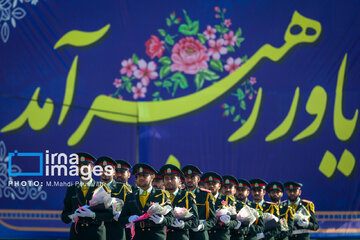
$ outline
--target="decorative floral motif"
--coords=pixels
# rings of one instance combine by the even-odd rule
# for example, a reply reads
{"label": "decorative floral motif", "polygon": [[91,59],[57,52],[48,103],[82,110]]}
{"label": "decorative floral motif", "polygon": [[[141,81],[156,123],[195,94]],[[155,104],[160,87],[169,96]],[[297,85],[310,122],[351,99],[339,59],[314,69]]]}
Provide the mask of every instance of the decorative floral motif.
{"label": "decorative floral motif", "polygon": [[[29,198],[32,200],[38,199],[40,197],[41,200],[47,200],[47,193],[42,190],[42,185],[38,186],[38,187],[26,185],[25,186],[19,185],[21,186],[8,186],[8,181],[13,181],[12,177],[8,176],[8,160],[5,143],[2,141],[0,141],[0,198],[10,198],[13,200],[25,200]],[[11,172],[17,173],[21,172],[21,168],[13,163]],[[28,179],[28,181],[32,181],[32,179]]]}
{"label": "decorative floral motif", "polygon": [[[116,90],[108,96],[121,100],[126,99],[159,101],[184,95],[198,91],[216,82],[227,75],[233,73],[247,61],[247,55],[240,57],[238,50],[244,40],[241,28],[235,29],[229,29],[233,24],[230,18],[225,18],[226,9],[215,6],[215,17],[219,22],[214,25],[206,25],[202,30],[199,21],[191,19],[187,12],[183,9],[184,23],[173,11],[166,20],[166,29],[158,29],[158,34],[152,34],[145,44],[145,52],[140,60],[137,54],[133,54],[131,58],[125,59],[121,62],[120,76],[116,76],[113,84]],[[222,105],[224,117],[232,117],[233,121],[243,124],[246,120],[247,101],[252,101],[257,92],[254,88],[256,77],[250,77],[228,97]]]}
{"label": "decorative floral motif", "polygon": [[16,20],[19,20],[25,17],[26,13],[24,9],[22,7],[18,6],[18,1],[22,4],[26,3],[30,3],[35,6],[38,2],[38,0],[1,0],[0,3],[0,30],[1,40],[5,43],[7,42],[10,36],[10,23],[15,29],[16,27]]}

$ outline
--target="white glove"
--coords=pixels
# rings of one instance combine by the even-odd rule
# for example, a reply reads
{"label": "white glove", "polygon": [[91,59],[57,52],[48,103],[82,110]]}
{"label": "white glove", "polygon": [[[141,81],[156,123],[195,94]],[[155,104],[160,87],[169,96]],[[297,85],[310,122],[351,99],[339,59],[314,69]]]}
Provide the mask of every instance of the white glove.
{"label": "white glove", "polygon": [[154,215],[149,218],[151,220],[156,224],[161,224],[164,220],[164,216],[162,215]]}
{"label": "white glove", "polygon": [[121,212],[114,212],[114,217],[112,218],[116,221],[118,221],[118,219],[120,215]]}
{"label": "white glove", "polygon": [[197,228],[192,228],[192,231],[196,232],[204,230],[204,224],[200,223]]}
{"label": "white glove", "polygon": [[185,221],[181,220],[175,219],[174,223],[170,226],[174,227],[179,228],[181,229],[184,228],[185,223],[183,222]]}
{"label": "white glove", "polygon": [[67,216],[71,219],[71,220],[74,224],[75,223],[78,217],[78,215],[76,212],[70,215]]}
{"label": "white glove", "polygon": [[79,209],[76,210],[76,211],[78,215],[78,217],[89,217],[94,219],[95,217],[95,212],[92,211],[88,208],[84,208],[83,210]]}
{"label": "white glove", "polygon": [[233,229],[238,230],[239,229],[241,225],[241,221],[237,221],[237,224],[235,228]]}
{"label": "white glove", "polygon": [[301,220],[297,221],[297,223],[300,227],[307,228],[309,224],[309,221],[306,219]]}
{"label": "white glove", "polygon": [[258,233],[257,236],[258,239],[260,239],[264,238],[264,233]]}
{"label": "white glove", "polygon": [[231,219],[232,218],[228,215],[224,215],[220,217],[220,221],[224,223],[225,224],[229,224]]}
{"label": "white glove", "polygon": [[129,217],[128,221],[131,223],[137,220],[139,217],[138,215],[133,215]]}

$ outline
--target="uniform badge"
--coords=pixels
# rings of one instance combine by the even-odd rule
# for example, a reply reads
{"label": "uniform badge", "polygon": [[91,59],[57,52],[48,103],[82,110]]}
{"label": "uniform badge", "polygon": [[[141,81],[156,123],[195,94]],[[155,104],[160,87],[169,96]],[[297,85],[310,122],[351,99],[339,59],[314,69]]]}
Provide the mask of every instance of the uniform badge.
{"label": "uniform badge", "polygon": [[81,157],[80,160],[82,162],[86,161],[85,160],[85,157]]}
{"label": "uniform badge", "polygon": [[118,163],[117,168],[121,168],[121,164],[119,164]]}
{"label": "uniform badge", "polygon": [[241,183],[239,183],[239,187],[243,187],[243,184]]}
{"label": "uniform badge", "polygon": [[139,169],[139,172],[143,172],[143,168],[141,166]]}
{"label": "uniform badge", "polygon": [[189,169],[188,172],[189,176],[190,175],[192,174],[192,170]]}
{"label": "uniform badge", "polygon": [[276,189],[278,188],[276,184],[272,187]]}
{"label": "uniform badge", "polygon": [[171,173],[171,168],[168,168],[166,172],[169,173]]}
{"label": "uniform badge", "polygon": [[209,181],[213,181],[213,177],[211,175],[209,178]]}
{"label": "uniform badge", "polygon": [[290,189],[293,189],[293,185],[290,185]]}
{"label": "uniform badge", "polygon": [[255,183],[255,187],[259,187],[259,184],[257,183]]}
{"label": "uniform badge", "polygon": [[107,161],[105,161],[104,160],[103,165],[107,165]]}
{"label": "uniform badge", "polygon": [[227,184],[231,183],[229,181],[229,179],[226,179],[225,183]]}

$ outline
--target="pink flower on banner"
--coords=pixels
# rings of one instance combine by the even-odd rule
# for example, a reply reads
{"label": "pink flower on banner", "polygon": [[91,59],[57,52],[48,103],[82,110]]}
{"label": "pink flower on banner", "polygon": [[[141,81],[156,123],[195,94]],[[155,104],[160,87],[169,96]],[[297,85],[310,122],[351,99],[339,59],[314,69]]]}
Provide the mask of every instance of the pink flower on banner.
{"label": "pink flower on banner", "polygon": [[207,61],[209,60],[209,56],[206,53],[207,48],[197,40],[192,37],[186,37],[182,39],[177,43],[176,43],[172,49],[172,53],[171,58],[173,62],[171,66],[171,71],[178,71],[193,75],[197,74],[201,70],[206,70],[208,67]]}
{"label": "pink flower on banner", "polygon": [[229,45],[234,46],[237,40],[237,38],[238,37],[234,36],[234,32],[232,31],[230,31],[227,35],[225,32],[224,37],[224,45]]}
{"label": "pink flower on banner", "polygon": [[220,55],[223,55],[227,53],[227,48],[223,46],[224,44],[224,39],[219,39],[217,40],[209,40],[208,43],[210,47],[208,51],[208,54],[210,57],[211,55],[214,60],[218,60],[220,59]]}
{"label": "pink flower on banner", "polygon": [[230,27],[232,23],[230,19],[225,19],[224,21],[224,25],[227,27]]}
{"label": "pink flower on banner", "polygon": [[152,62],[147,63],[142,59],[138,61],[139,70],[138,68],[134,73],[134,75],[137,79],[141,79],[141,82],[144,87],[148,86],[150,82],[150,79],[155,79],[158,77],[158,73],[156,71],[157,66],[155,62],[151,61]]}
{"label": "pink flower on banner", "polygon": [[224,65],[225,70],[230,72],[231,73],[240,67],[240,66],[242,62],[241,58],[236,58],[235,60],[231,57],[230,56],[227,60],[225,67]]}
{"label": "pink flower on banner", "polygon": [[134,86],[132,87],[133,97],[136,101],[139,97],[141,98],[145,98],[145,95],[147,91],[146,87],[142,87],[144,86],[139,82],[140,83],[137,83],[136,87]]}
{"label": "pink flower on banner", "polygon": [[212,26],[208,25],[206,30],[203,33],[205,36],[207,40],[214,39],[216,38],[215,32],[216,34],[216,29],[211,27]]}
{"label": "pink flower on banner", "polygon": [[214,9],[216,12],[220,12],[220,8],[217,6],[215,6]]}
{"label": "pink flower on banner", "polygon": [[257,82],[255,77],[250,77],[250,81],[249,81],[251,85],[253,85]]}
{"label": "pink flower on banner", "polygon": [[146,49],[146,54],[152,59],[156,57],[161,58],[163,53],[165,49],[163,45],[164,45],[164,42],[160,40],[157,36],[153,35],[151,35],[150,39],[145,43]]}
{"label": "pink flower on banner", "polygon": [[119,88],[122,84],[122,79],[116,78],[115,79],[113,83],[113,85],[117,88]]}
{"label": "pink flower on banner", "polygon": [[253,95],[251,94],[248,96],[249,100],[252,100],[253,99]]}
{"label": "pink flower on banner", "polygon": [[121,63],[122,67],[120,71],[121,74],[125,74],[128,76],[126,77],[131,77],[133,73],[137,68],[133,63],[132,59],[127,59],[129,60],[123,60]]}

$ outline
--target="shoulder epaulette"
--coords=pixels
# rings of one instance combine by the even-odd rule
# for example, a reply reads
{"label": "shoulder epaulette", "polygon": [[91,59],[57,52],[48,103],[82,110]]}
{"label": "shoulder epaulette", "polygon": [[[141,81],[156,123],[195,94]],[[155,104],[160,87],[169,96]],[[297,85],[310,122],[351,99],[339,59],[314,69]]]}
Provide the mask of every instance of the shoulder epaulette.
{"label": "shoulder epaulette", "polygon": [[306,200],[304,199],[302,199],[300,200],[306,203],[314,203],[312,201]]}
{"label": "shoulder epaulette", "polygon": [[189,191],[186,191],[185,196],[186,194],[186,196],[190,194],[194,199],[196,198],[195,194]]}
{"label": "shoulder epaulette", "polygon": [[123,185],[127,192],[132,193],[132,189],[131,189],[125,184]]}
{"label": "shoulder epaulette", "polygon": [[166,198],[170,198],[170,193],[169,192],[165,190],[161,190],[163,194],[164,194],[168,197]]}

